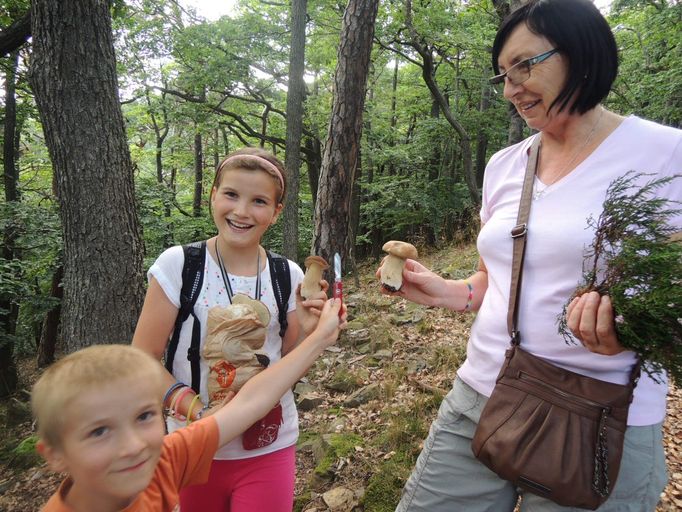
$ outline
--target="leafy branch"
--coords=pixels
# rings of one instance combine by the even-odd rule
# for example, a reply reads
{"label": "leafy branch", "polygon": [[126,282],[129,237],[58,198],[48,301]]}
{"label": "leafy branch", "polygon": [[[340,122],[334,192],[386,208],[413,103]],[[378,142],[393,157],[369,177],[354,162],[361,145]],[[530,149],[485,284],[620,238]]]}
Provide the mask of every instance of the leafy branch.
{"label": "leafy branch", "polygon": [[679,386],[682,382],[682,243],[674,237],[677,229],[670,224],[671,219],[680,214],[679,202],[655,196],[656,191],[681,175],[652,179],[640,185],[641,178],[652,175],[631,171],[612,182],[607,191],[602,212],[596,220],[591,215],[587,220],[588,228],[594,228],[595,236],[585,255],[583,266],[583,281],[564,306],[559,319],[559,332],[567,342],[577,343],[566,324],[566,311],[569,303],[575,297],[591,291],[610,296],[615,314],[615,326],[620,344],[625,348],[636,352],[648,363],[642,366],[654,380],[665,369]]}

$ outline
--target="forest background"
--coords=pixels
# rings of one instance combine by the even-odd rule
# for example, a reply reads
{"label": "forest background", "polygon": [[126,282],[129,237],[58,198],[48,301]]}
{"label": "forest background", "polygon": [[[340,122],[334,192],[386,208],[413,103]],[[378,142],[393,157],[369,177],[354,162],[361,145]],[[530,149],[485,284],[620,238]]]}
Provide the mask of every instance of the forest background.
{"label": "forest background", "polygon": [[[0,0],[0,73],[3,79],[1,140],[3,173],[0,224],[3,240],[0,262],[0,395],[13,397],[22,384],[21,362],[29,358],[44,367],[59,353],[75,350],[92,342],[123,342],[130,339],[144,295],[146,269],[165,247],[213,236],[214,227],[206,204],[215,166],[228,152],[247,145],[269,148],[286,163],[291,179],[284,217],[266,235],[265,245],[301,263],[311,251],[326,257],[338,250],[344,257],[344,272],[360,286],[359,265],[379,257],[384,240],[407,239],[427,252],[456,240],[471,240],[475,232],[485,162],[494,152],[530,134],[504,99],[489,86],[491,44],[502,17],[519,2],[498,0],[350,0],[347,4],[325,0],[258,1],[238,0],[229,15],[209,21],[175,0],[84,0],[77,2]],[[682,4],[676,0],[614,0],[605,12],[620,47],[620,74],[604,106],[624,115],[632,114],[673,126],[682,127]]]}

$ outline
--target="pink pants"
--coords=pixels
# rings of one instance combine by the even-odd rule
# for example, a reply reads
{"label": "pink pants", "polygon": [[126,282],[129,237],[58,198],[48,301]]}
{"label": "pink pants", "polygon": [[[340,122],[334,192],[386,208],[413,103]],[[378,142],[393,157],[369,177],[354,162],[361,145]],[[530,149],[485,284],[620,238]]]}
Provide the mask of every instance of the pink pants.
{"label": "pink pants", "polygon": [[186,487],[180,494],[180,507],[182,512],[291,512],[293,507],[295,476],[295,459],[296,445],[268,454],[247,459],[231,460],[213,460],[208,480],[205,484]]}

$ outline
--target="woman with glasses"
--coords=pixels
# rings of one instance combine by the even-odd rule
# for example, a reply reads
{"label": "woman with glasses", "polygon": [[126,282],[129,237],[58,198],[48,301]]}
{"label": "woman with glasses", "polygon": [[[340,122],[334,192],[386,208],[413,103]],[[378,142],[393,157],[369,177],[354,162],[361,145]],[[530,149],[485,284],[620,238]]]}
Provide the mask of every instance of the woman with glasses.
{"label": "woman with glasses", "polygon": [[[492,156],[484,176],[481,215],[482,225],[477,244],[480,256],[478,271],[465,280],[445,280],[414,260],[406,261],[402,288],[394,294],[421,304],[477,313],[468,344],[466,360],[458,371],[453,388],[443,401],[414,470],[407,483],[397,510],[438,512],[465,511],[513,512],[521,494],[521,511],[554,511],[573,510],[527,492],[519,492],[512,484],[498,477],[473,456],[471,443],[482,409],[493,389],[509,343],[506,317],[511,276],[512,242],[510,231],[514,227],[531,143],[540,142],[526,247],[517,323],[525,350],[555,365],[605,381],[626,384],[636,356],[620,347],[614,326],[614,316],[609,297],[592,292],[577,298],[568,309],[568,325],[581,344],[566,344],[557,330],[557,316],[581,279],[584,254],[594,235],[586,220],[599,215],[610,182],[630,171],[649,173],[647,180],[682,173],[682,131],[631,116],[625,117],[605,109],[600,103],[608,94],[617,73],[617,46],[606,20],[589,0],[531,0],[513,13],[503,22],[493,44],[492,59],[496,76],[491,79],[536,134]],[[619,476],[611,496],[598,510],[603,512],[654,511],[667,479],[662,439],[662,422],[665,417],[667,382],[655,382],[644,372],[637,384],[630,409]],[[682,199],[682,179],[676,179],[656,191],[659,196],[674,200]],[[673,221],[682,231],[682,217]]]}

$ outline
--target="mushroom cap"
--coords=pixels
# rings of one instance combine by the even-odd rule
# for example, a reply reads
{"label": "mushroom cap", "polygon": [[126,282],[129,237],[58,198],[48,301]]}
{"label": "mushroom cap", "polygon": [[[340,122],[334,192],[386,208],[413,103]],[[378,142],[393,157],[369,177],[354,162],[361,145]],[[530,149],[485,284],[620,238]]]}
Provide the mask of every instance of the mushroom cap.
{"label": "mushroom cap", "polygon": [[311,255],[306,258],[304,263],[307,269],[312,265],[316,265],[320,266],[322,270],[326,270],[330,266],[325,259],[319,256]]}
{"label": "mushroom cap", "polygon": [[232,297],[232,306],[244,305],[250,307],[263,325],[268,327],[271,317],[269,309],[261,301],[253,299],[245,294],[237,293]]}
{"label": "mushroom cap", "polygon": [[417,250],[412,244],[405,242],[392,240],[387,242],[383,245],[382,250],[386,252],[391,255],[395,256],[402,259],[406,259],[408,258],[415,259],[419,256]]}

